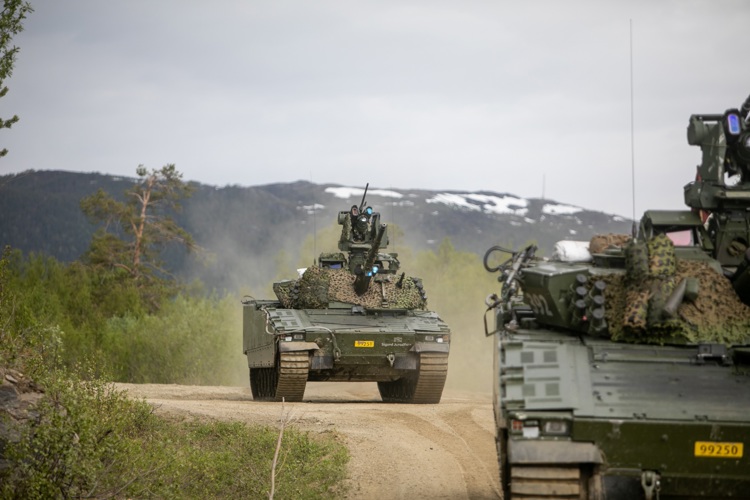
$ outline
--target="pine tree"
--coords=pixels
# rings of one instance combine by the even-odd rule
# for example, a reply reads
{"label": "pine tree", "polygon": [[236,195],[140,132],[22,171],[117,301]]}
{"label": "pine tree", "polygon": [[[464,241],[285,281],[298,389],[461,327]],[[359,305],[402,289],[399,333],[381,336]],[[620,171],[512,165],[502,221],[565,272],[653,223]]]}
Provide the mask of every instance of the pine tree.
{"label": "pine tree", "polygon": [[174,164],[169,164],[159,169],[148,169],[141,164],[137,169],[138,180],[125,194],[125,201],[120,201],[101,189],[81,201],[81,209],[95,223],[103,224],[94,235],[89,249],[84,256],[84,261],[92,267],[112,273],[121,279],[129,280],[137,286],[154,305],[157,298],[153,292],[172,281],[172,275],[164,268],[161,258],[161,252],[167,244],[176,243],[190,251],[198,249],[191,235],[176,223],[169,214],[181,210],[180,201],[192,195],[194,187],[184,182],[181,173],[177,171]]}
{"label": "pine tree", "polygon": [[[4,0],[3,9],[0,13],[0,98],[6,95],[8,91],[8,87],[4,85],[5,80],[11,76],[17,53],[19,48],[11,45],[12,38],[23,30],[23,22],[28,14],[34,11],[28,2],[20,0]],[[9,128],[20,119],[16,114],[10,119],[0,118],[0,129],[5,128]],[[0,157],[5,156],[9,150],[3,148],[0,152]]]}

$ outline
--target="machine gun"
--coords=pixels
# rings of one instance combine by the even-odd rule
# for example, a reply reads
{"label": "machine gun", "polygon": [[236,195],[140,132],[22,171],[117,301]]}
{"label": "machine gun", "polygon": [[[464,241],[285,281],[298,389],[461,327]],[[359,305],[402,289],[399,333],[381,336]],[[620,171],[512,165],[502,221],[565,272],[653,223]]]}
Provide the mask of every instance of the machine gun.
{"label": "machine gun", "polygon": [[[375,245],[374,240],[378,240],[377,247],[378,249],[387,247],[388,243],[387,231],[383,230],[382,236],[378,234],[381,227],[379,213],[373,211],[371,207],[366,205],[366,195],[370,183],[367,183],[360,205],[353,205],[349,211],[341,211],[338,215],[338,223],[343,226],[338,245],[339,250],[348,253],[348,267],[351,272],[357,274],[359,269],[364,269],[367,259],[367,255]],[[394,261],[398,265],[393,253]],[[377,249],[374,255],[377,256]]]}
{"label": "machine gun", "polygon": [[361,214],[365,208],[366,204],[366,197],[367,191],[369,187],[369,183],[367,183],[365,188],[361,202],[358,208],[359,213]]}
{"label": "machine gun", "polygon": [[[489,331],[487,320],[487,312],[497,308],[500,312],[498,316],[503,318],[502,325],[507,321],[515,320],[513,302],[519,302],[519,282],[522,269],[533,260],[537,249],[536,245],[532,244],[519,251],[514,251],[498,246],[491,247],[484,255],[483,262],[485,269],[490,273],[499,272],[498,281],[502,284],[501,295],[493,294],[489,295],[485,301],[487,308],[484,319],[485,333],[488,336],[494,333]],[[490,257],[494,252],[508,253],[512,256],[497,266],[490,266]]]}
{"label": "machine gun", "polygon": [[722,114],[710,114],[692,115],[687,129],[688,144],[699,146],[702,151],[702,160],[697,169],[697,179],[684,187],[684,202],[708,222],[708,234],[713,247],[712,256],[731,272],[746,259],[745,254],[750,246],[750,144],[750,96],[739,109],[728,109]]}
{"label": "machine gun", "polygon": [[387,224],[382,224],[378,229],[375,239],[367,254],[363,264],[358,264],[354,271],[356,275],[354,283],[354,287],[356,294],[360,296],[367,292],[369,288],[370,282],[373,276],[377,274],[381,269],[375,264],[383,237],[385,235]]}

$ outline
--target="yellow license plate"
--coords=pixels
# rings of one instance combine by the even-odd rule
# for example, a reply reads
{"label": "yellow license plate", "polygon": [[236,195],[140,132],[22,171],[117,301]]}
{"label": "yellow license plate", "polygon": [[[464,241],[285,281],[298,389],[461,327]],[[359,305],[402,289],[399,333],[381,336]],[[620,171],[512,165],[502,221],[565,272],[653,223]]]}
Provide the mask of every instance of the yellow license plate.
{"label": "yellow license plate", "polygon": [[694,452],[695,457],[707,457],[730,458],[743,458],[743,443],[721,442],[706,442],[700,441],[695,443]]}
{"label": "yellow license plate", "polygon": [[354,347],[366,348],[370,348],[374,347],[374,341],[355,340],[354,343]]}

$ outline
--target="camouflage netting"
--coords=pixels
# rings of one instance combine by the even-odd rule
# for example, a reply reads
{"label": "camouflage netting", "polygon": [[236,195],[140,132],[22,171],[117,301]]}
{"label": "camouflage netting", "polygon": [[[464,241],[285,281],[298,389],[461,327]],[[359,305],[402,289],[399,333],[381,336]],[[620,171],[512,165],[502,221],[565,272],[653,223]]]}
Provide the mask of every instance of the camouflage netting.
{"label": "camouflage netting", "polygon": [[[605,281],[606,318],[609,326],[609,332],[613,340],[644,343],[722,343],[731,344],[744,342],[750,331],[750,308],[741,302],[728,280],[717,272],[706,262],[676,259],[671,241],[665,236],[658,236],[648,242],[629,244],[626,248],[626,275],[599,276],[595,279]],[[683,300],[673,318],[663,312],[668,299],[680,282],[688,277],[698,281],[698,294],[694,300]]]}
{"label": "camouflage netting", "polygon": [[348,215],[343,221],[342,230],[339,241],[339,245],[348,243],[352,238],[352,223],[351,219]]}
{"label": "camouflage netting", "polygon": [[601,253],[608,248],[612,247],[619,248],[624,247],[632,238],[626,234],[614,234],[610,233],[605,235],[596,235],[592,237],[589,243],[589,252],[593,254],[596,253]]}
{"label": "camouflage netting", "polygon": [[373,279],[367,292],[360,296],[355,293],[354,288],[355,275],[345,269],[331,269],[316,267],[311,267],[306,270],[301,278],[295,281],[285,281],[274,285],[274,290],[283,307],[297,309],[320,309],[328,307],[329,301],[337,301],[362,306],[369,309],[381,308],[386,307],[396,309],[426,309],[426,303],[418,286],[415,278],[405,277],[401,287],[397,287],[398,276],[388,276],[391,281],[378,282]]}

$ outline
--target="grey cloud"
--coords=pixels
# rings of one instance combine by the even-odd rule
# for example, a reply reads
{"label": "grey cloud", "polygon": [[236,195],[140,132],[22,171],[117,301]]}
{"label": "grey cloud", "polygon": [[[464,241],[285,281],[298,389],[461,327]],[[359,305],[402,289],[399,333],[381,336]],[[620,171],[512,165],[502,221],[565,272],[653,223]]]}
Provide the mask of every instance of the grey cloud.
{"label": "grey cloud", "polygon": [[0,173],[34,168],[108,172],[130,176],[139,162],[155,167],[173,161],[188,179],[216,185],[253,185],[302,179],[356,185],[366,182],[383,187],[501,191],[528,197],[544,194],[558,201],[631,216],[630,167],[630,19],[633,24],[637,213],[647,208],[680,208],[683,184],[691,179],[701,153],[685,143],[684,130],[691,112],[718,112],[740,104],[750,91],[748,69],[741,62],[739,37],[750,8],[745,1],[492,2],[340,1],[239,2],[147,1],[107,2],[46,0],[33,3],[36,10],[16,42],[21,49],[9,93],[0,104],[22,119],[12,130],[0,132],[0,144],[11,151],[0,163]]}

